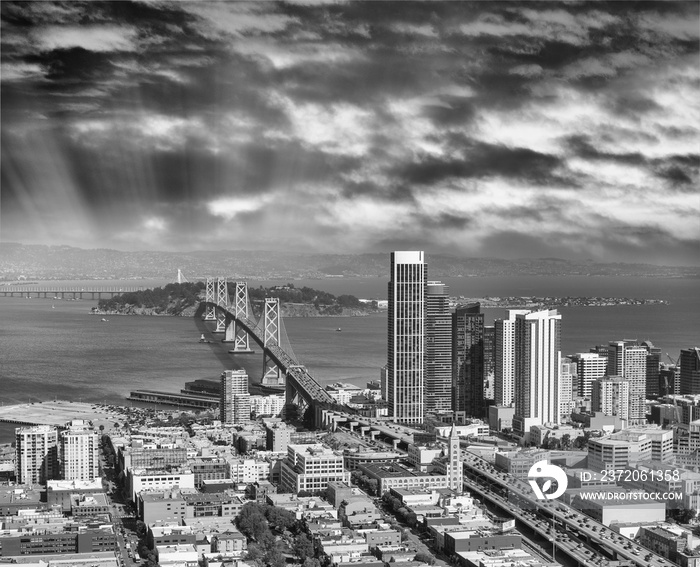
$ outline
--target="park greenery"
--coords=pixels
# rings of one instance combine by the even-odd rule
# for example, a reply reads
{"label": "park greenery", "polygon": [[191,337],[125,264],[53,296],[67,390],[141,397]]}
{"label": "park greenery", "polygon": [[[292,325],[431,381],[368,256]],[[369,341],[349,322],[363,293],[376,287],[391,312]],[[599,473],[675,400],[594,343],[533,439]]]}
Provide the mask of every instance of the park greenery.
{"label": "park greenery", "polygon": [[277,297],[282,305],[290,303],[312,305],[323,315],[339,315],[343,313],[343,309],[355,309],[364,310],[370,307],[376,308],[376,305],[364,305],[356,296],[343,294],[338,297],[330,293],[304,286],[297,289],[291,282],[285,285],[268,288],[261,286],[257,288],[249,287],[248,292],[250,301],[255,308],[259,308],[266,297]]}
{"label": "park greenery", "polygon": [[205,287],[203,282],[188,283],[173,283],[166,286],[126,293],[114,296],[110,299],[100,299],[98,303],[98,310],[104,312],[126,312],[130,307],[138,309],[152,309],[155,314],[178,315],[188,308],[196,306],[200,299],[200,294]]}
{"label": "park greenery", "polygon": [[303,523],[298,520],[293,512],[278,507],[250,502],[243,506],[236,519],[237,528],[249,539],[247,555],[244,560],[258,567],[283,567],[286,562],[285,556],[294,556],[303,567],[320,567],[320,562],[314,556],[314,544],[304,531]]}

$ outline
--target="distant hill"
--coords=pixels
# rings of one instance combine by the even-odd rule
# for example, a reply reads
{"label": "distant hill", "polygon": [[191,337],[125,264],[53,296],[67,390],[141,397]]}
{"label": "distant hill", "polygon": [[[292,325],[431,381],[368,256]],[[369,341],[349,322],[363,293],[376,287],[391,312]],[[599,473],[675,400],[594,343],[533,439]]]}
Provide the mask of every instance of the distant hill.
{"label": "distant hill", "polygon": [[[191,279],[214,275],[236,278],[292,280],[302,278],[320,278],[335,276],[387,277],[389,269],[389,254],[297,254],[285,252],[239,251],[220,250],[183,252],[126,252],[108,249],[83,249],[66,246],[48,246],[5,243],[0,246],[0,281],[15,281],[21,276],[29,280],[64,279],[105,279],[174,278],[179,268]],[[575,261],[557,258],[532,258],[512,260],[493,258],[461,258],[435,254],[426,251],[431,277],[539,275],[572,275],[698,277],[700,271],[699,267],[661,266],[646,264],[602,263],[590,261]]]}

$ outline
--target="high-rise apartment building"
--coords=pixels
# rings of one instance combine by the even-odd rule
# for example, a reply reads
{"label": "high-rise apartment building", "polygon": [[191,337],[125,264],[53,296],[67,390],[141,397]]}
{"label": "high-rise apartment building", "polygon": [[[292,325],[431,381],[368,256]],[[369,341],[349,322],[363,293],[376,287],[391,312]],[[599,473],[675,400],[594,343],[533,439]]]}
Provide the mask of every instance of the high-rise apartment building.
{"label": "high-rise apartment building", "polygon": [[391,279],[388,286],[388,335],[387,390],[388,414],[395,422],[411,424],[422,423],[424,418],[424,404],[425,382],[424,378],[425,354],[425,293],[427,277],[427,265],[422,251],[396,251],[391,254]]}
{"label": "high-rise apartment building", "polygon": [[221,376],[220,411],[220,418],[223,423],[241,423],[250,421],[251,409],[251,404],[248,386],[248,377],[245,370],[226,370]]}
{"label": "high-rise apartment building", "polygon": [[58,436],[56,428],[46,425],[21,428],[15,429],[16,450],[15,471],[17,482],[21,484],[33,484],[44,483],[48,480],[58,478],[59,474],[58,459]]}
{"label": "high-rise apartment building", "polygon": [[647,349],[638,345],[636,341],[624,340],[620,341],[610,341],[608,350],[607,376],[619,376],[629,380],[629,406],[628,417],[630,425],[641,425],[646,423],[646,383]]}
{"label": "high-rise apartment building", "polygon": [[629,380],[618,376],[606,376],[595,380],[592,385],[592,410],[596,412],[601,412],[605,415],[616,416],[623,420],[628,421],[629,403]]}
{"label": "high-rise apartment building", "polygon": [[495,330],[494,344],[495,358],[495,378],[494,382],[495,406],[511,406],[514,401],[514,374],[515,370],[514,361],[515,352],[514,345],[515,319],[518,314],[528,314],[529,310],[509,310],[507,319],[497,319],[494,324]]}
{"label": "high-rise apartment building", "polygon": [[560,349],[561,315],[555,310],[547,310],[537,312],[517,315],[515,321],[515,371],[514,382],[515,414],[513,420],[513,431],[521,437],[529,432],[531,426],[549,423],[556,424],[560,423],[560,405],[559,376],[561,360]]}
{"label": "high-rise apartment building", "polygon": [[606,375],[607,367],[607,353],[603,355],[596,352],[591,352],[587,353],[577,353],[568,357],[577,365],[577,381],[578,379],[577,396],[590,399],[592,394],[592,382]]}
{"label": "high-rise apartment building", "polygon": [[484,326],[484,398],[487,406],[494,402],[495,395],[495,326]]}
{"label": "high-rise apartment building", "polygon": [[426,286],[425,297],[426,312],[425,325],[425,412],[442,412],[451,410],[452,386],[452,340],[451,333],[452,327],[447,286],[440,282],[429,281]]}
{"label": "high-rise apartment building", "polygon": [[700,347],[693,347],[695,348],[682,349],[680,353],[679,363],[680,369],[680,394],[700,394]]}
{"label": "high-rise apartment building", "polygon": [[60,432],[58,453],[60,462],[61,478],[65,480],[92,480],[99,477],[99,438],[97,432],[82,420],[73,420],[66,430]]}
{"label": "high-rise apartment building", "polygon": [[576,380],[577,365],[569,358],[562,358],[561,363],[559,381],[560,407],[560,415],[562,420],[569,418],[574,407],[573,387]]}
{"label": "high-rise apartment building", "polygon": [[485,414],[484,397],[484,316],[480,311],[480,304],[476,303],[465,306],[458,306],[452,316],[452,375],[453,391],[452,410],[463,412],[469,417],[483,418]]}

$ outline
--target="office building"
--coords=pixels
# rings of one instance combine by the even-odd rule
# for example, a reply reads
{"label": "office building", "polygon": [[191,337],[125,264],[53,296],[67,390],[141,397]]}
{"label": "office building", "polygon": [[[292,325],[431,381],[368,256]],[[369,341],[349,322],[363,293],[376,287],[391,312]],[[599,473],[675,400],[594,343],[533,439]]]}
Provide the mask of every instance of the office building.
{"label": "office building", "polygon": [[425,327],[425,412],[441,412],[450,410],[452,402],[452,326],[447,285],[440,282],[434,282],[428,281],[425,293],[426,316]]}
{"label": "office building", "polygon": [[688,394],[692,395],[696,394],[700,394],[700,347],[693,347],[695,348],[681,349],[678,366],[680,367],[680,394],[684,395]]}
{"label": "office building", "polygon": [[652,342],[648,340],[642,341],[641,346],[645,348],[647,352],[646,359],[646,399],[653,399],[658,398],[661,393],[659,389],[659,377],[661,358],[661,349],[654,346]]}
{"label": "office building", "polygon": [[320,444],[288,444],[287,458],[281,462],[281,486],[283,490],[297,494],[301,492],[309,492],[313,494],[319,494],[327,488],[329,482],[337,481],[350,484],[350,472],[344,469],[343,460],[343,455]]}
{"label": "office building", "polygon": [[391,280],[388,286],[388,348],[387,371],[387,392],[388,414],[396,423],[418,424],[423,422],[425,385],[424,374],[425,360],[425,294],[427,274],[427,265],[422,251],[399,251],[391,253]]}
{"label": "office building", "polygon": [[571,354],[569,357],[577,366],[577,379],[578,383],[577,392],[578,397],[590,399],[592,394],[591,388],[592,382],[606,375],[607,365],[607,350],[605,355],[595,352]]}
{"label": "office building", "polygon": [[614,416],[618,417],[626,422],[628,421],[629,401],[629,380],[618,376],[605,376],[593,381],[592,388],[592,412],[601,412],[605,415]]}
{"label": "office building", "polygon": [[464,411],[466,416],[482,418],[485,414],[484,395],[484,316],[480,311],[480,303],[457,307],[452,317],[452,361],[453,383],[453,411]]}
{"label": "office building", "polygon": [[520,436],[527,434],[532,425],[555,424],[560,423],[560,408],[559,375],[561,361],[560,348],[561,315],[555,310],[545,310],[537,312],[517,315],[515,322],[515,414],[513,422],[513,431]]}
{"label": "office building", "polygon": [[609,342],[608,354],[607,375],[623,377],[629,381],[629,404],[628,417],[630,425],[638,425],[646,423],[646,383],[647,349],[638,345],[635,341],[623,340]]}
{"label": "office building", "polygon": [[99,477],[99,442],[98,433],[82,420],[73,420],[66,430],[60,432],[59,455],[61,475],[62,480],[91,480]]}
{"label": "office building", "polygon": [[17,484],[33,484],[44,483],[48,480],[58,478],[59,474],[58,457],[58,436],[56,428],[47,425],[19,428],[15,430],[16,451],[15,470]]}
{"label": "office building", "polygon": [[251,409],[250,397],[248,387],[248,377],[245,370],[226,370],[221,376],[220,413],[220,418],[223,423],[233,423],[237,424],[250,421]]}
{"label": "office building", "polygon": [[494,388],[495,396],[495,406],[511,406],[514,401],[514,358],[515,354],[514,345],[515,319],[518,314],[528,314],[529,310],[509,310],[507,319],[497,319],[494,324],[495,378]]}

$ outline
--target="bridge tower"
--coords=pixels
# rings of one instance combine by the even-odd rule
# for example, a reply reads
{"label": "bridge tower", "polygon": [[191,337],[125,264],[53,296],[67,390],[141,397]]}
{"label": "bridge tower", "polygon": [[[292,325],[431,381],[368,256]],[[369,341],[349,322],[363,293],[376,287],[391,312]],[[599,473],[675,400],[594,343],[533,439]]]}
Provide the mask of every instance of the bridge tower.
{"label": "bridge tower", "polygon": [[235,319],[230,320],[226,328],[226,336],[223,342],[234,342],[234,348],[229,350],[230,353],[249,353],[253,352],[250,348],[249,337],[248,333],[237,323],[237,320],[244,319],[249,319],[248,296],[247,282],[235,282],[234,309],[234,313]]}
{"label": "bridge tower", "polygon": [[217,305],[223,308],[216,310],[216,328],[214,332],[218,333],[222,333],[226,331],[226,311],[228,307],[228,299],[229,301],[227,282],[225,277],[217,277],[217,292],[216,301]]}
{"label": "bridge tower", "polygon": [[205,299],[208,304],[206,308],[205,313],[204,320],[208,321],[212,321],[216,320],[215,309],[213,305],[216,301],[215,284],[214,278],[207,277],[206,282],[206,294]]}
{"label": "bridge tower", "polygon": [[[279,298],[274,297],[265,299],[265,303],[263,317],[263,339],[265,347],[275,346],[279,346],[280,342],[280,323]],[[264,348],[263,370],[262,385],[280,386],[284,385],[284,378],[280,370],[275,363],[267,354]]]}

